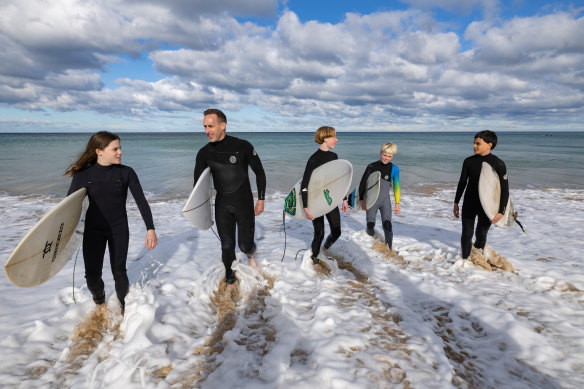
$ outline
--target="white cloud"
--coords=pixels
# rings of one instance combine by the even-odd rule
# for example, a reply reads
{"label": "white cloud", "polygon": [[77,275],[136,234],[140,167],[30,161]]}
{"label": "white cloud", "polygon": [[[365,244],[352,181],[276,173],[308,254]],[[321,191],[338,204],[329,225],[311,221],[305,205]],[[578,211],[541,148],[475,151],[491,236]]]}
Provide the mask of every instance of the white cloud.
{"label": "white cloud", "polygon": [[[301,22],[294,12],[284,11],[272,27],[240,22],[230,15],[273,15],[276,3],[272,1],[138,1],[22,0],[0,3],[0,104],[31,110],[51,109],[56,111],[85,110],[146,120],[174,113],[191,112],[212,105],[232,110],[253,106],[272,116],[289,117],[321,116],[351,123],[365,113],[367,120],[411,120],[436,116],[452,119],[484,114],[512,118],[522,117],[537,118],[564,109],[581,118],[584,108],[584,39],[584,18],[561,12],[539,16],[493,21],[477,21],[469,25],[463,38],[431,19],[429,14],[412,9],[363,15],[348,12],[344,21],[334,24],[315,21]],[[119,61],[120,56],[136,57],[147,54],[161,76],[158,81],[147,81],[129,72],[117,81],[117,87],[105,86],[99,75],[108,64]],[[467,6],[496,7],[496,1],[468,1]],[[461,39],[472,46],[462,48]]]}

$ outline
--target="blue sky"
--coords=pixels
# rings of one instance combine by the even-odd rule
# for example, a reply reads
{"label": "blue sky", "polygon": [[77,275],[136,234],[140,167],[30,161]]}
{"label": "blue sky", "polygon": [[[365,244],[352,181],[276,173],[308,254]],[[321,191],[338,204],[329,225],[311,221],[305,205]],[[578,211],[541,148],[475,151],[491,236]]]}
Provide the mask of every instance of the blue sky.
{"label": "blue sky", "polygon": [[447,131],[487,129],[504,130],[584,130],[584,1],[408,0],[401,1],[153,0],[22,0],[18,2],[0,1],[0,132],[137,131],[200,131],[203,110],[215,106],[227,112],[231,131],[312,131],[321,125],[333,125],[340,131]]}

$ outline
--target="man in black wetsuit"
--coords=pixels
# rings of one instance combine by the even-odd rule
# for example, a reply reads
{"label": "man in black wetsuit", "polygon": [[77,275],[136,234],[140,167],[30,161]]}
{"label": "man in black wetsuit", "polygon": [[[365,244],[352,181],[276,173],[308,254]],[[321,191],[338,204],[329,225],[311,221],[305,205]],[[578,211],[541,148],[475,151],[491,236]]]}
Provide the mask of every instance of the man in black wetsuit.
{"label": "man in black wetsuit", "polygon": [[[246,254],[250,265],[257,269],[258,265],[254,255],[256,248],[254,241],[255,217],[261,214],[264,209],[266,182],[266,176],[261,161],[254,148],[248,141],[227,135],[226,130],[227,120],[225,114],[217,109],[209,109],[204,112],[204,127],[209,143],[198,151],[194,173],[194,181],[195,185],[205,168],[210,167],[216,191],[215,208],[215,219],[221,243],[222,259],[226,273],[225,279],[227,284],[234,284],[236,280],[235,273],[230,267],[235,259],[235,235],[237,226],[237,240],[240,250]],[[248,174],[248,167],[251,167],[256,176],[256,183],[258,194],[258,199],[254,208],[252,192]]]}
{"label": "man in black wetsuit", "polygon": [[[490,152],[497,144],[496,132],[490,131],[481,131],[474,136],[474,155],[465,159],[456,193],[453,212],[455,217],[459,219],[459,202],[464,191],[464,197],[462,213],[462,227],[461,244],[462,258],[467,259],[470,255],[472,247],[472,241],[475,218],[478,218],[475,236],[475,249],[485,249],[488,231],[491,225],[497,223],[502,217],[505,212],[509,196],[508,180],[505,163]],[[493,167],[499,178],[501,187],[501,194],[498,212],[492,220],[487,217],[481,205],[478,190],[478,185],[483,162],[487,162]]]}

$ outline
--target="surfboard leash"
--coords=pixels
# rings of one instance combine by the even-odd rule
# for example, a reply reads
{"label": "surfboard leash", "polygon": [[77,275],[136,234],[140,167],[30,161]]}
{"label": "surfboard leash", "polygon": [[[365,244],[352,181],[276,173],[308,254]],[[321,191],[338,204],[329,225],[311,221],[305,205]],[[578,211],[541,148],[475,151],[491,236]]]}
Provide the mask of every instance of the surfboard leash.
{"label": "surfboard leash", "polygon": [[527,236],[529,240],[541,253],[547,257],[549,257],[549,255],[540,247],[536,243],[527,233],[522,225],[517,219],[517,214],[514,215],[514,220],[517,224],[522,230],[525,236]]}
{"label": "surfboard leash", "polygon": [[284,248],[283,255],[281,261],[282,263],[283,261],[285,256],[287,245],[287,238],[285,220],[285,215],[286,211],[284,210],[283,209],[282,219],[283,223],[284,237],[285,235],[284,244]]}
{"label": "surfboard leash", "polygon": [[75,274],[76,264],[78,256],[80,250],[82,245],[80,244],[75,257],[74,264],[73,273],[72,292],[74,303],[77,303],[75,296]]}
{"label": "surfboard leash", "polygon": [[[283,226],[285,238],[284,241],[284,251],[281,261],[282,263],[284,259],[287,247],[287,238],[285,220],[285,211],[283,211]],[[301,249],[299,250],[298,250],[295,256],[295,262],[297,259],[298,255],[301,251],[305,251],[308,249]]]}
{"label": "surfboard leash", "polygon": [[217,233],[213,228],[212,226],[211,229],[219,241],[221,242],[221,240]]}
{"label": "surfboard leash", "polygon": [[306,251],[309,249],[302,249],[298,250],[295,257],[295,262],[297,259],[298,254],[302,251]]}

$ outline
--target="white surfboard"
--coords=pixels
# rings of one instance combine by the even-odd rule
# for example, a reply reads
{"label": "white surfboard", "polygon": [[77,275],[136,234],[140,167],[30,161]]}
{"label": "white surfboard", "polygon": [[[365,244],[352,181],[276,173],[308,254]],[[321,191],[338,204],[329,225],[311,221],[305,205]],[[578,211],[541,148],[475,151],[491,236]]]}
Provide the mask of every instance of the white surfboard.
{"label": "white surfboard", "polygon": [[18,245],[4,266],[5,272],[8,278],[14,285],[22,287],[34,287],[40,285],[55,276],[73,256],[78,248],[82,235],[76,231],[83,209],[83,203],[87,190],[82,188],[68,196],[59,203],[46,214],[39,221],[26,235]]}
{"label": "white surfboard", "polygon": [[[379,171],[375,171],[368,176],[366,184],[365,197],[366,208],[368,209],[372,207],[378,199],[380,191],[380,182],[381,174]],[[358,191],[358,188],[355,188],[348,197],[349,206],[353,209],[357,211],[362,210],[361,201]]]}
{"label": "white surfboard", "polygon": [[[313,171],[308,185],[308,207],[313,217],[319,217],[324,215],[331,211],[340,204],[341,204],[350,187],[353,171],[351,163],[346,160],[338,159],[320,166]],[[284,208],[288,215],[299,220],[306,220],[300,189],[302,178],[293,187],[286,198]]]}
{"label": "white surfboard", "polygon": [[[501,190],[499,178],[497,174],[490,164],[483,162],[480,175],[478,187],[480,201],[484,211],[488,218],[492,220],[496,215],[498,213],[500,200]],[[512,201],[509,198],[504,216],[494,225],[503,228],[508,228],[512,227],[515,221],[516,215]]]}
{"label": "white surfboard", "polygon": [[200,176],[187,201],[181,213],[192,223],[195,228],[203,230],[209,229],[212,225],[212,217],[211,196],[212,198],[211,172],[209,167],[207,167]]}

